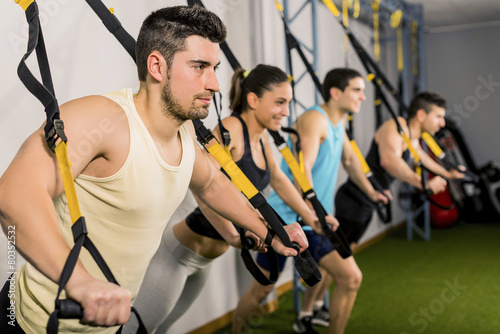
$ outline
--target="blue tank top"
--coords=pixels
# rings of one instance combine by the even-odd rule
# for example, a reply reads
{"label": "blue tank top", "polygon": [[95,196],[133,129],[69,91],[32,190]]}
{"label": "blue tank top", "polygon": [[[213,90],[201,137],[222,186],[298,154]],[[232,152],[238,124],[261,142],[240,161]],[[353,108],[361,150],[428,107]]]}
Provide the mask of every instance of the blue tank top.
{"label": "blue tank top", "polygon": [[[328,121],[328,125],[327,136],[320,146],[316,160],[312,168],[313,187],[322,205],[329,214],[333,213],[334,194],[342,152],[345,131],[342,121],[333,126],[325,112],[320,106],[316,105],[306,111],[307,112],[314,110],[318,111],[326,117]],[[273,190],[267,201],[283,219],[288,224],[297,221],[297,214],[283,202],[283,201]],[[292,173],[283,158],[281,164],[281,168],[290,180],[293,180]],[[288,144],[293,152],[291,139],[289,137]],[[304,226],[304,230],[311,230],[310,226]]]}

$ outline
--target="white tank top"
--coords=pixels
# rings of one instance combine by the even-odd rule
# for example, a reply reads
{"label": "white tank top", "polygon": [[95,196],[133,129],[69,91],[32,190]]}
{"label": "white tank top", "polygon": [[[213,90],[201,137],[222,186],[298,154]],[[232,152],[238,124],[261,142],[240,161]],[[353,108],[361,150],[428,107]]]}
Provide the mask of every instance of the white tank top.
{"label": "white tank top", "polygon": [[[75,179],[76,190],[82,214],[85,218],[89,236],[105,260],[119,284],[129,290],[135,299],[150,261],[159,246],[162,234],[170,218],[185,197],[191,177],[195,158],[194,144],[185,124],[180,127],[179,134],[182,145],[182,158],[179,166],[171,166],[163,161],[150,135],[136,110],[131,89],[125,89],[105,95],[123,108],[128,121],[130,134],[130,145],[127,159],[118,172],[102,179],[79,174]],[[44,333],[48,318],[53,308],[58,286],[28,263],[19,269],[16,281],[16,319],[26,333]],[[65,240],[72,248],[74,244],[71,229],[72,225],[64,193],[54,200]],[[99,328],[80,325],[77,320],[61,320],[59,330],[60,334],[68,331],[84,333],[114,333],[118,328]],[[89,273],[98,278],[106,280],[86,249],[82,249],[80,257]]]}

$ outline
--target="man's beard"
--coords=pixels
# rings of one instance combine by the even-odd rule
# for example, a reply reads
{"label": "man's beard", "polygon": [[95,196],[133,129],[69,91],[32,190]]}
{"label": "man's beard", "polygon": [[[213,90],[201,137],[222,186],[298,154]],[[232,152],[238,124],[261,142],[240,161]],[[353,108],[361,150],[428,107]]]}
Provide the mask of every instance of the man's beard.
{"label": "man's beard", "polygon": [[[208,112],[209,105],[205,105],[201,107],[195,107],[193,102],[200,98],[207,97],[207,94],[198,94],[193,97],[193,101],[191,105],[187,110],[181,106],[177,99],[175,99],[172,93],[169,82],[164,86],[162,93],[162,107],[164,112],[167,117],[172,117],[181,123],[183,123],[188,120],[194,120],[203,119],[208,116]],[[214,94],[210,93],[210,97]]]}

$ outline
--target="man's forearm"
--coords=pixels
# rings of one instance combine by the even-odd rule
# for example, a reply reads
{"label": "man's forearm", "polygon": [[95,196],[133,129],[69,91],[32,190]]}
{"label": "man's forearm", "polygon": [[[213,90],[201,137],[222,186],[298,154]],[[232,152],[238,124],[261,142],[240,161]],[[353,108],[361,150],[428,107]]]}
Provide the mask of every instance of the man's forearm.
{"label": "man's forearm", "polygon": [[239,234],[232,222],[226,219],[208,207],[204,202],[195,197],[203,214],[209,221],[217,231],[230,245],[234,246],[234,240],[238,238]]}
{"label": "man's forearm", "polygon": [[415,187],[421,190],[421,180],[419,176],[411,169],[403,159],[398,158],[391,161],[381,166],[390,174],[390,175]]}
{"label": "man's forearm", "polygon": [[264,240],[267,234],[267,228],[263,223],[257,214],[256,211],[249,207],[248,202],[227,178],[224,174],[220,173],[215,178],[210,187],[207,187],[205,191],[201,194],[197,194],[198,198],[204,202],[207,206],[226,219],[238,225],[255,233],[260,238]]}

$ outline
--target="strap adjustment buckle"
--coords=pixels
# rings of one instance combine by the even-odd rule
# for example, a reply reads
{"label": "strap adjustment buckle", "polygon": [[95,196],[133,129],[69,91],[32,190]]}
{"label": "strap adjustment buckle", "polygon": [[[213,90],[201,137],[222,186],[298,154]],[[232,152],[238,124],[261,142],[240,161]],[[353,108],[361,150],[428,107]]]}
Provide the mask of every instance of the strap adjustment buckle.
{"label": "strap adjustment buckle", "polygon": [[60,119],[57,119],[53,120],[53,125],[50,129],[46,131],[45,138],[46,141],[48,145],[52,152],[55,152],[56,142],[60,139],[65,142],[67,142],[67,138],[64,132],[64,124],[62,120]]}
{"label": "strap adjustment buckle", "polygon": [[228,132],[227,130],[222,132],[223,138],[223,142],[225,147],[228,147],[231,141],[231,139],[229,131]]}

